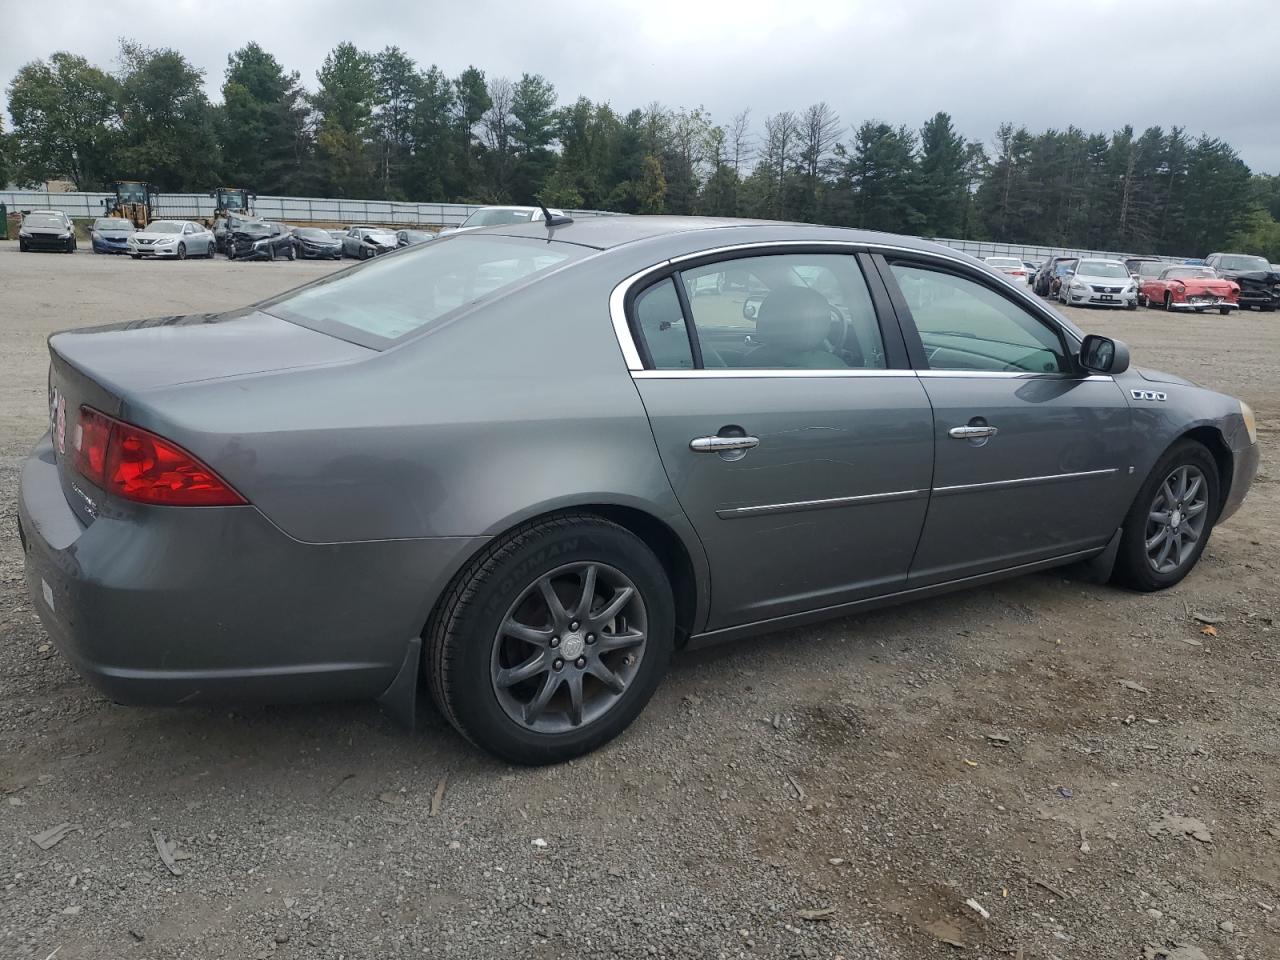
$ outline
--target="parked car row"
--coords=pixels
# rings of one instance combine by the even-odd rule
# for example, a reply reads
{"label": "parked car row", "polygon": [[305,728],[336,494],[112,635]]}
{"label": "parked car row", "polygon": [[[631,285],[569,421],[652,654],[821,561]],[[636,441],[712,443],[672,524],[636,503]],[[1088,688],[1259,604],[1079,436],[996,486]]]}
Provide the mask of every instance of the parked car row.
{"label": "parked car row", "polygon": [[1133,310],[1143,306],[1174,311],[1204,312],[1215,309],[1224,315],[1240,308],[1254,307],[1268,313],[1280,306],[1280,268],[1257,256],[1215,252],[1206,258],[1176,262],[1156,257],[1138,256],[1123,259],[1064,256],[1055,257],[1027,272],[1028,263],[1015,257],[995,256],[984,258],[990,267],[1012,277],[1025,277],[1037,295],[1058,300],[1063,305],[1117,307]]}
{"label": "parked car row", "polygon": [[[414,229],[395,230],[371,225],[354,225],[344,230],[329,230],[305,226],[291,227],[283,223],[234,214],[216,219],[211,228],[196,220],[174,219],[154,220],[142,230],[123,217],[99,217],[89,229],[92,251],[99,254],[126,254],[135,259],[209,257],[222,252],[229,259],[260,260],[289,259],[367,259],[385,252],[435,239],[436,233]],[[19,230],[19,247],[22,252],[41,250],[73,253],[76,249],[76,228],[66,213],[54,210],[33,210],[26,213]]]}

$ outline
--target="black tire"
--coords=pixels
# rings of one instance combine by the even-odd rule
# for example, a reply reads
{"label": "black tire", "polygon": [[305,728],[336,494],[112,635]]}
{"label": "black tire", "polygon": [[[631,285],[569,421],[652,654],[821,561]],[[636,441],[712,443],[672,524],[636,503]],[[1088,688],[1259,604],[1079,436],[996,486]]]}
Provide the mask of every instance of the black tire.
{"label": "black tire", "polygon": [[180,242],[177,249],[177,260],[185,260],[187,255],[185,242]]}
{"label": "black tire", "polygon": [[141,254],[130,254],[131,259],[140,260],[141,258]]}
{"label": "black tire", "polygon": [[[1140,592],[1151,592],[1172,587],[1183,579],[1194,567],[1208,542],[1220,508],[1220,482],[1216,463],[1212,455],[1202,444],[1190,439],[1182,439],[1173,444],[1157,462],[1140,489],[1123,523],[1121,541],[1113,574],[1113,580]],[[1148,557],[1146,543],[1148,518],[1161,486],[1170,475],[1183,466],[1193,466],[1203,474],[1207,488],[1204,526],[1190,552],[1171,572],[1157,572]]]}
{"label": "black tire", "polygon": [[[561,762],[594,750],[620,734],[646,705],[666,672],[675,639],[672,590],[663,566],[645,543],[625,528],[593,515],[561,514],[528,523],[495,540],[455,578],[425,630],[424,672],[436,705],[453,726],[472,743],[511,762],[533,765]],[[524,591],[550,573],[571,564],[586,562],[606,565],[623,574],[634,586],[646,616],[644,648],[630,680],[601,716],[561,732],[538,732],[512,718],[500,701],[492,673],[500,626]]]}
{"label": "black tire", "polygon": [[25,239],[19,238],[19,251],[24,253],[29,252],[29,248],[27,243]]}
{"label": "black tire", "polygon": [[1164,308],[1166,312],[1174,312],[1172,304],[1172,298],[1171,293],[1166,292],[1164,299]]}
{"label": "black tire", "polygon": [[1138,305],[1136,302],[1137,301],[1126,304],[1126,309],[1132,311],[1137,309]]}
{"label": "black tire", "polygon": [[235,248],[233,243],[227,243],[225,247],[226,258],[232,262],[235,258]]}
{"label": "black tire", "polygon": [[295,249],[292,244],[288,247],[287,260],[290,261],[294,261],[296,257],[296,253]]}
{"label": "black tire", "polygon": [[1139,293],[1137,298],[1137,302],[1139,306],[1145,307],[1149,306],[1149,302],[1146,297]]}
{"label": "black tire", "polygon": [[1226,316],[1230,315],[1231,311],[1229,308],[1219,308],[1220,315]]}
{"label": "black tire", "polygon": [[274,246],[269,243],[267,249],[267,255],[266,259],[270,262],[274,262],[276,258],[275,250]]}

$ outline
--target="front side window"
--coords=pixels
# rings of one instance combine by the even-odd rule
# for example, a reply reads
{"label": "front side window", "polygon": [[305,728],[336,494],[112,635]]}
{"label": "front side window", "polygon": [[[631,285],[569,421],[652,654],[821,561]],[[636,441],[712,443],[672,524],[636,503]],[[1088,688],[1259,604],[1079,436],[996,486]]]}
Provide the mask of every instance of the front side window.
{"label": "front side window", "polygon": [[882,340],[867,285],[855,257],[847,254],[778,254],[724,261],[687,270],[678,275],[687,295],[704,366],[755,369],[883,369],[886,365]]}
{"label": "front side window", "polygon": [[1072,370],[1060,334],[1016,304],[983,285],[958,275],[903,263],[890,265],[919,333],[930,370],[1060,373]]}
{"label": "front side window", "polygon": [[458,233],[439,242],[411,247],[393,257],[377,258],[358,269],[341,272],[260,306],[267,314],[378,349],[422,329],[441,316],[527,278],[531,278],[590,253],[589,248],[563,243]]}

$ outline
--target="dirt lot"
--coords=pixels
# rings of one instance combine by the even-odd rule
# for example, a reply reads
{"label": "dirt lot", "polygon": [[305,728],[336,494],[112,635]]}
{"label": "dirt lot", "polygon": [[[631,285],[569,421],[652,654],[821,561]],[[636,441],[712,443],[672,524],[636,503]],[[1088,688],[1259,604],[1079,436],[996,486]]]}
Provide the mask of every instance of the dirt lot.
{"label": "dirt lot", "polygon": [[[1082,325],[1126,338],[1140,361],[1240,395],[1256,407],[1264,449],[1263,471],[1245,508],[1217,532],[1196,573],[1173,592],[1145,597],[1048,574],[679,658],[655,700],[627,735],[593,756],[555,769],[508,768],[471,750],[435,716],[410,736],[369,704],[170,711],[113,706],[87,687],[48,644],[24,591],[14,513],[19,462],[46,427],[44,336],[59,328],[133,317],[234,307],[331,269],[317,264],[141,263],[82,254],[20,256],[0,243],[0,892],[0,957],[21,958],[701,957],[1000,958],[1280,957],[1280,644],[1274,619],[1280,616],[1280,487],[1273,478],[1280,402],[1280,320],[1273,315],[1174,317],[1152,312],[1079,315]],[[151,831],[176,840],[178,877],[164,867]],[[29,838],[63,822],[75,828],[47,851]]]}

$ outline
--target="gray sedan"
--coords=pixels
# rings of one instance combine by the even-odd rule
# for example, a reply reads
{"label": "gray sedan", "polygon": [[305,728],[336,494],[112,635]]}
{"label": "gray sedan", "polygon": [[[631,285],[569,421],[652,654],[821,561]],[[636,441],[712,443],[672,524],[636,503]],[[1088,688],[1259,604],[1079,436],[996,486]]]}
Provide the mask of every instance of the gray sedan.
{"label": "gray sedan", "polygon": [[1082,333],[1016,282],[967,256],[923,241],[833,228],[684,218],[602,217],[466,231],[383,256],[251,307],[216,316],[169,317],[63,333],[50,338],[50,429],[21,470],[19,522],[31,599],[57,645],[81,673],[116,700],[158,703],[372,697],[408,720],[423,687],[465,738],[522,764],[559,761],[595,748],[620,733],[645,706],[677,649],[727,641],[1070,563],[1143,592],[1176,585],[1197,563],[1214,526],[1239,508],[1259,465],[1253,412],[1239,400],[1133,365],[1122,342]]}

